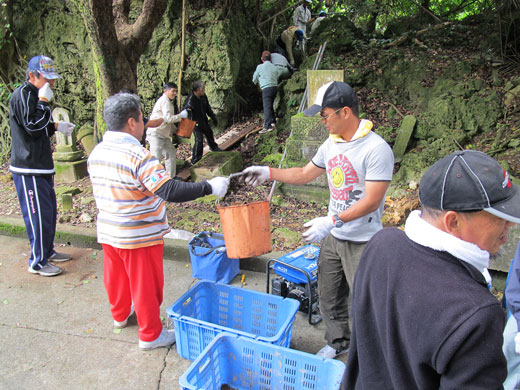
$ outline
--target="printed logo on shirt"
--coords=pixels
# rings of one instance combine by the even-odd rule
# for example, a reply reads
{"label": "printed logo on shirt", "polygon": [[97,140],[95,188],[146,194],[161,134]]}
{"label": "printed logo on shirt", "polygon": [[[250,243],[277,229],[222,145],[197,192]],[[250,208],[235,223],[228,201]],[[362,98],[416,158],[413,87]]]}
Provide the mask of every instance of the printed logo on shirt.
{"label": "printed logo on shirt", "polygon": [[163,174],[159,173],[155,173],[151,178],[151,180],[153,183],[157,183],[158,182],[163,178]]}
{"label": "printed logo on shirt", "polygon": [[342,154],[339,154],[328,161],[328,166],[327,170],[329,174],[330,190],[333,201],[344,201],[341,203],[350,205],[354,201],[359,199],[358,192],[360,191],[354,191],[354,184],[359,182],[358,176],[352,165],[346,156]]}

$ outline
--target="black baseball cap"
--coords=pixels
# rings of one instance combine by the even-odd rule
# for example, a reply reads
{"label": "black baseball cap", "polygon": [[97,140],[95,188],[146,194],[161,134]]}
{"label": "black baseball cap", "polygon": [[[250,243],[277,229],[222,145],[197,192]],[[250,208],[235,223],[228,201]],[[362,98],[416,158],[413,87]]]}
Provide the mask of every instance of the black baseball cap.
{"label": "black baseball cap", "polygon": [[473,150],[464,150],[455,152],[441,159],[432,165],[423,176],[420,183],[419,197],[422,204],[431,208],[441,210],[464,211],[478,211],[483,210],[505,220],[515,223],[520,223],[520,187],[512,183],[508,174],[496,160],[482,152]]}
{"label": "black baseball cap", "polygon": [[351,108],[355,108],[355,112],[358,112],[358,99],[356,93],[349,84],[342,82],[334,81],[323,85],[318,90],[316,98],[313,105],[306,109],[303,113],[307,116],[314,116],[324,107],[335,108],[335,109],[347,106]]}

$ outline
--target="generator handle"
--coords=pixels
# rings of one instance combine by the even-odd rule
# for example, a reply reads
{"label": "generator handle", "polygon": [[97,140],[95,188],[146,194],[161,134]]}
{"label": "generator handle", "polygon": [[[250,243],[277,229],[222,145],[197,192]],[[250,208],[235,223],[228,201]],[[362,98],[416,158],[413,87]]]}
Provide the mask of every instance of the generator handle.
{"label": "generator handle", "polygon": [[309,299],[308,320],[310,325],[315,325],[321,321],[321,315],[315,320],[312,319],[312,311],[313,299],[311,289],[311,279],[309,273],[305,270],[284,262],[277,259],[271,259],[267,261],[266,268],[266,293],[270,294],[270,269],[274,268],[274,263],[277,263],[294,270],[300,272],[304,274],[307,280],[306,287],[306,291]]}

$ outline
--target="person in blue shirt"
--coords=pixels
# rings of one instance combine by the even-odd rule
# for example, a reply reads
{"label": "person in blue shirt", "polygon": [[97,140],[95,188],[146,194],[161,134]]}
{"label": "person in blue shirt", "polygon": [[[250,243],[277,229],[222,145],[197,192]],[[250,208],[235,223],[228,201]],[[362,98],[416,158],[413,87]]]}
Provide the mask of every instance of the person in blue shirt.
{"label": "person in blue shirt", "polygon": [[504,383],[504,390],[511,390],[519,388],[520,382],[520,243],[519,243],[514,257],[512,261],[504,294],[509,317],[503,335],[504,339],[503,348],[503,352],[506,358],[508,375]]}
{"label": "person in blue shirt", "polygon": [[254,72],[252,80],[254,84],[258,84],[262,91],[262,96],[264,115],[264,128],[258,133],[262,134],[274,130],[276,122],[273,104],[277,94],[278,79],[281,73],[281,69],[271,63],[271,53],[268,51],[263,51],[261,57],[262,64],[259,64]]}

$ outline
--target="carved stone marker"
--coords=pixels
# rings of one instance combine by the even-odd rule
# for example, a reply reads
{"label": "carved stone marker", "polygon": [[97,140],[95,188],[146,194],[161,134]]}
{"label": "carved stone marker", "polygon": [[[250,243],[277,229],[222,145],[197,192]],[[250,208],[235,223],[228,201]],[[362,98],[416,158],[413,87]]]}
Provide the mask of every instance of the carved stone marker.
{"label": "carved stone marker", "polygon": [[[56,151],[53,155],[54,162],[56,173],[55,178],[57,182],[71,182],[87,176],[87,160],[84,156],[83,151],[76,149],[76,133],[74,130],[68,137],[59,132],[55,133],[57,142]],[[53,110],[52,115],[54,122],[60,122],[62,121],[69,122],[69,115],[65,109],[58,107]]]}
{"label": "carved stone marker", "polygon": [[307,70],[307,80],[308,90],[307,107],[311,106],[314,102],[316,98],[317,92],[320,87],[325,84],[332,81],[344,81],[344,70]]}
{"label": "carved stone marker", "polygon": [[400,127],[397,132],[397,136],[393,147],[394,159],[396,163],[401,161],[405,153],[408,144],[416,123],[416,119],[413,115],[408,115],[403,118]]}

